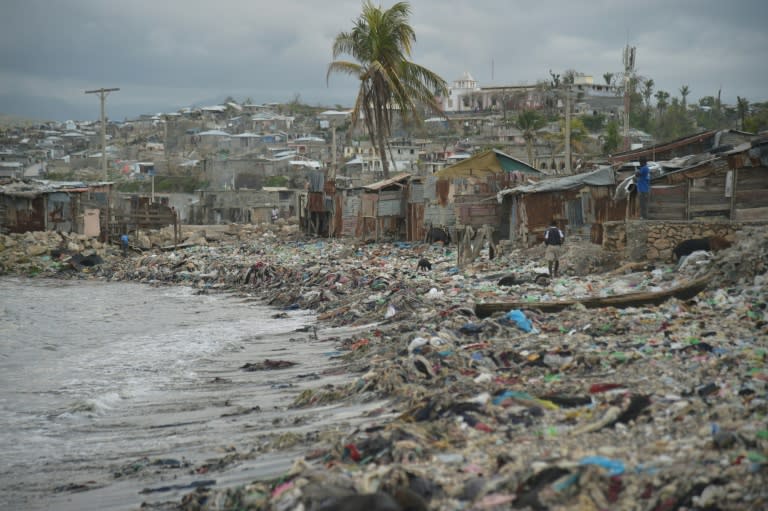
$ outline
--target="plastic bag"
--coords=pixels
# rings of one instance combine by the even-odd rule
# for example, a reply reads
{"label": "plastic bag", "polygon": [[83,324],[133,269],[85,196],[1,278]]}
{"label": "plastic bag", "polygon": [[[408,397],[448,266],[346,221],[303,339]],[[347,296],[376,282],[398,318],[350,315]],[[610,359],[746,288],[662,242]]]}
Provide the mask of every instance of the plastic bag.
{"label": "plastic bag", "polygon": [[508,312],[504,317],[508,320],[516,323],[517,327],[526,332],[531,332],[533,329],[532,323],[525,315],[520,309],[515,309]]}

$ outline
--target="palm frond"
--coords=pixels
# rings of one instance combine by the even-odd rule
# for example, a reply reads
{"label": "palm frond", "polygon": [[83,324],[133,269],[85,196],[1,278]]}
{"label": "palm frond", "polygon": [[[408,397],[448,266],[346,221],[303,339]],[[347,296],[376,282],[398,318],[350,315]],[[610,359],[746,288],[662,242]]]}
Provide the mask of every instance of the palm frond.
{"label": "palm frond", "polygon": [[442,114],[435,95],[446,95],[448,85],[439,75],[408,60],[417,36],[408,22],[411,10],[408,2],[398,2],[386,10],[374,5],[371,0],[363,2],[362,14],[354,21],[351,31],[339,33],[334,40],[332,50],[334,60],[344,54],[349,55],[357,62],[335,60],[328,66],[327,81],[334,72],[358,76],[360,84],[352,116],[353,124],[362,117],[373,144],[380,152],[386,175],[387,167],[383,145],[390,136],[395,110],[407,121],[420,118],[420,108],[425,107]]}

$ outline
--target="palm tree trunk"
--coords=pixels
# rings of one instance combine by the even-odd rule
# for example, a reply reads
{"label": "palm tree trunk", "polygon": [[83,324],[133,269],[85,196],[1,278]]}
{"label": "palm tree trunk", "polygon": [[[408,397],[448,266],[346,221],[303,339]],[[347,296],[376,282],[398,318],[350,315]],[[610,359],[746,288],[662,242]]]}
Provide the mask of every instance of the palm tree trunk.
{"label": "palm tree trunk", "polygon": [[565,173],[569,175],[572,174],[572,169],[571,138],[571,129],[570,122],[571,124],[570,98],[571,92],[569,87],[565,92],[565,135]]}
{"label": "palm tree trunk", "polygon": [[532,147],[532,141],[530,140],[526,140],[526,145],[528,160],[529,165],[534,166],[533,162]]}
{"label": "palm tree trunk", "polygon": [[383,129],[378,129],[376,134],[378,147],[382,165],[383,176],[384,180],[389,178],[389,165],[386,153],[386,147]]}

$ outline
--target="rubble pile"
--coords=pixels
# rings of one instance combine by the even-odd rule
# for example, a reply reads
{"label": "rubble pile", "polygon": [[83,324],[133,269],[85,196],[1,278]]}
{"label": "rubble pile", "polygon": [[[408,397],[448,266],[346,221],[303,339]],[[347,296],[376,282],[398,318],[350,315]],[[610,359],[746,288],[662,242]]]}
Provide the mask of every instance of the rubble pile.
{"label": "rubble pile", "polygon": [[80,234],[49,231],[35,231],[22,234],[0,235],[0,274],[17,274],[33,276],[42,273],[50,274],[60,269],[60,261],[63,256],[86,252],[90,255],[106,256],[107,252],[107,246],[96,239]]}
{"label": "rubble pile", "polygon": [[[182,283],[204,292],[231,292],[264,300],[279,308],[315,309],[319,322],[332,325],[369,325],[362,334],[335,340],[337,356],[352,377],[347,385],[323,386],[297,394],[293,408],[347,400],[362,402],[385,399],[388,406],[369,413],[363,426],[346,426],[290,440],[305,451],[291,470],[278,478],[223,490],[201,485],[177,504],[182,509],[344,510],[647,509],[756,509],[768,507],[768,490],[764,485],[768,463],[768,234],[757,229],[741,231],[733,247],[716,254],[694,253],[678,265],[621,266],[614,256],[572,242],[562,263],[563,276],[551,281],[547,276],[541,248],[508,251],[492,260],[485,253],[474,263],[459,269],[451,246],[402,243],[358,244],[351,242],[302,238],[279,227],[255,231],[232,230],[172,249],[154,249],[122,259],[116,247],[95,247],[105,262],[85,269],[54,261],[50,254],[26,255],[24,260],[6,258],[19,244],[34,245],[36,240],[0,239],[2,270],[60,277],[138,281],[158,285]],[[668,288],[705,274],[712,284],[694,298],[626,308],[588,309],[578,304],[556,313],[540,311],[537,302],[584,296],[607,296]],[[531,305],[481,318],[475,316],[475,303],[513,300]],[[287,445],[282,438],[274,438],[255,446],[253,453],[278,452]],[[424,256],[432,262],[432,271],[417,271],[417,261]]]}

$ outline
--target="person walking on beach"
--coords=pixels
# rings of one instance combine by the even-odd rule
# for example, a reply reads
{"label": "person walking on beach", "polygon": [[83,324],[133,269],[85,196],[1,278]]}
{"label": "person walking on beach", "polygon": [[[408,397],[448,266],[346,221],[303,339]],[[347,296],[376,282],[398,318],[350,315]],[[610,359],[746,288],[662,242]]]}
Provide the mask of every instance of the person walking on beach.
{"label": "person walking on beach", "polygon": [[129,245],[129,239],[128,235],[125,233],[120,236],[120,240],[122,252],[122,256],[126,258]]}
{"label": "person walking on beach", "polygon": [[650,170],[645,157],[639,159],[640,167],[635,173],[640,210],[640,216],[643,220],[648,218],[648,205],[650,190]]}
{"label": "person walking on beach", "polygon": [[553,218],[544,234],[544,242],[546,247],[545,254],[545,258],[548,264],[548,269],[550,278],[556,278],[559,268],[559,261],[562,251],[562,246],[564,239],[564,233],[557,226],[556,220]]}

